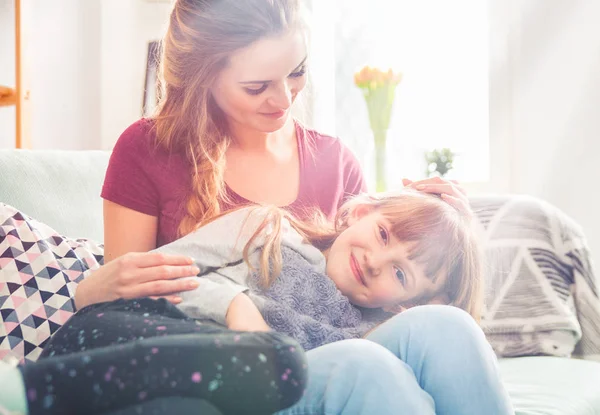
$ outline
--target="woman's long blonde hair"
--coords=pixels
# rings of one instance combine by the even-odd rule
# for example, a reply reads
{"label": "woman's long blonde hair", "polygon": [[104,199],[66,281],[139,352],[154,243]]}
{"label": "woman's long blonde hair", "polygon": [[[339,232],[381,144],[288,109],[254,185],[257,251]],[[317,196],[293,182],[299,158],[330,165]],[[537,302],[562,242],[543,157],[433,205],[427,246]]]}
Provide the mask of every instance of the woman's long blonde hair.
{"label": "woman's long blonde hair", "polygon": [[157,144],[171,152],[183,152],[190,167],[191,179],[190,194],[186,202],[186,214],[179,226],[178,232],[180,236],[189,233],[206,220],[219,214],[221,210],[220,201],[228,201],[224,183],[225,154],[230,142],[224,115],[212,98],[210,90],[221,70],[227,66],[229,56],[234,52],[248,46],[261,38],[283,34],[292,29],[304,27],[298,0],[177,0],[174,4],[166,34],[162,42],[159,77],[160,91],[160,100],[154,120]]}
{"label": "woman's long blonde hair", "polygon": [[[281,271],[282,266],[281,242],[283,221],[288,220],[293,228],[301,234],[307,242],[324,251],[330,247],[338,236],[348,227],[348,219],[358,206],[366,206],[370,212],[380,212],[392,225],[391,232],[399,241],[411,243],[410,258],[424,265],[426,276],[435,280],[442,272],[447,275],[442,294],[447,296],[451,304],[466,311],[479,322],[483,300],[482,283],[482,255],[470,218],[436,196],[419,192],[405,190],[399,192],[357,196],[347,202],[340,208],[334,221],[327,221],[322,214],[315,213],[311,220],[300,221],[284,210],[274,207],[256,207],[263,210],[264,219],[244,249],[244,257],[250,266],[249,251],[258,235],[264,236],[259,272],[264,286],[269,286]],[[421,298],[420,303],[427,303],[428,298]],[[268,226],[270,232],[264,232]]]}

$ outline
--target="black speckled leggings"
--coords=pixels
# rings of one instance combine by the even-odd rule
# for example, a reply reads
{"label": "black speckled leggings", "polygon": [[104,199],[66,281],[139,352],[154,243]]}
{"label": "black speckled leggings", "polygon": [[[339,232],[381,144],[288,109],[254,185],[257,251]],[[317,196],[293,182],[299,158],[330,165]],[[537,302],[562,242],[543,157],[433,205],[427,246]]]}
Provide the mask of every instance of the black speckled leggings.
{"label": "black speckled leggings", "polygon": [[[132,408],[128,413],[141,413],[143,405],[152,399],[166,397],[195,398],[206,401],[225,414],[268,414],[290,406],[301,397],[307,380],[306,363],[303,351],[294,340],[277,333],[251,333],[230,331],[214,325],[198,323],[164,300],[121,300],[89,306],[79,311],[52,337],[38,361],[21,367],[25,382],[30,414],[104,414],[118,409]],[[174,407],[167,413],[179,413]]]}

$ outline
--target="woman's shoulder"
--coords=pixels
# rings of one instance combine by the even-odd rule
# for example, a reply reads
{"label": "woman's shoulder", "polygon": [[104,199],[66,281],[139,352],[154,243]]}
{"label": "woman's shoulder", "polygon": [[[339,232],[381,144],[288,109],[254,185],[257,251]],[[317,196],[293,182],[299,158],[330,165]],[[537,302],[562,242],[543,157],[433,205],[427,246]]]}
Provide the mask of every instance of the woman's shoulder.
{"label": "woman's shoulder", "polygon": [[153,119],[143,118],[134,122],[125,129],[116,142],[114,147],[114,151],[131,150],[137,151],[142,150],[149,150],[156,147],[156,142],[154,130],[154,123]]}
{"label": "woman's shoulder", "polygon": [[321,160],[327,163],[335,161],[345,164],[354,164],[358,162],[352,150],[338,137],[322,133],[316,130],[298,124],[298,129],[304,145],[308,150],[310,155],[318,161]]}
{"label": "woman's shoulder", "polygon": [[155,123],[153,119],[143,118],[128,126],[118,139],[113,149],[112,158],[128,160],[138,164],[147,165],[150,169],[157,170],[169,167],[178,169],[186,164],[185,163],[180,153],[170,150],[159,144],[156,137]]}
{"label": "woman's shoulder", "polygon": [[338,148],[344,146],[340,139],[337,137],[323,133],[311,128],[309,128],[297,122],[297,131],[306,143],[317,149],[321,149]]}

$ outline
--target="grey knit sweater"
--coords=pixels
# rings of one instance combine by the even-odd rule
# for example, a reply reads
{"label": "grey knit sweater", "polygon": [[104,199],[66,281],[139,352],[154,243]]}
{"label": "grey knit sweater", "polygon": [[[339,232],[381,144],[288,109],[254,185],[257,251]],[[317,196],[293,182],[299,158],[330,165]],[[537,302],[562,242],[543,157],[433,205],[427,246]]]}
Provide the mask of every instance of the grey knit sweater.
{"label": "grey knit sweater", "polygon": [[[286,221],[283,227],[282,246],[283,262],[282,273],[267,290],[260,287],[257,273],[251,271],[243,259],[243,249],[264,218],[264,209],[245,208],[226,215],[192,233],[156,250],[163,253],[190,255],[200,270],[198,277],[200,284],[196,290],[180,293],[183,301],[177,306],[190,317],[202,320],[210,319],[224,326],[227,310],[234,297],[240,293],[246,293],[253,301],[271,328],[294,338],[307,350],[338,340],[359,337],[379,322],[390,316],[379,309],[369,310],[355,306],[338,290],[332,281],[325,273],[325,258],[317,248],[303,242],[301,237]],[[268,227],[253,244],[249,258],[254,267],[258,270],[258,261]]]}

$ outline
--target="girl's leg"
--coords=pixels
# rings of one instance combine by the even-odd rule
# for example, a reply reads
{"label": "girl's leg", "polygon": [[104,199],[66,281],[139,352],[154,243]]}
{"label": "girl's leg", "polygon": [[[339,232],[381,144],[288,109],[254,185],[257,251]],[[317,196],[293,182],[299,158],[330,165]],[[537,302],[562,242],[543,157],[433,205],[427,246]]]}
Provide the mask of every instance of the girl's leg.
{"label": "girl's leg", "polygon": [[163,299],[155,300],[148,298],[141,298],[133,300],[118,300],[111,302],[95,304],[81,309],[74,315],[55,333],[44,347],[40,359],[76,352],[87,351],[92,349],[111,345],[127,343],[134,340],[175,334],[206,333],[212,331],[218,333],[224,329],[208,324],[200,324]]}
{"label": "girl's leg", "polygon": [[514,414],[509,398],[500,378],[496,358],[482,331],[468,313],[455,307],[438,305],[430,305],[412,308],[392,318],[373,331],[367,338],[385,347],[411,367],[421,388],[434,399],[436,414],[447,415]]}
{"label": "girl's leg", "polygon": [[332,343],[312,350],[306,353],[308,364],[308,386],[301,400],[292,407],[276,414],[279,415],[338,415],[342,414],[355,415],[417,414],[422,415],[434,415],[433,399],[420,388],[411,369],[403,362],[383,347],[363,339],[356,339]]}
{"label": "girl's leg", "polygon": [[173,396],[190,397],[206,400],[225,414],[267,414],[290,406],[300,398],[306,382],[306,363],[304,354],[296,342],[278,333],[243,333],[223,331],[219,334],[192,334],[158,337],[44,359],[21,367],[29,414],[99,414],[120,408],[137,405],[154,398]]}

